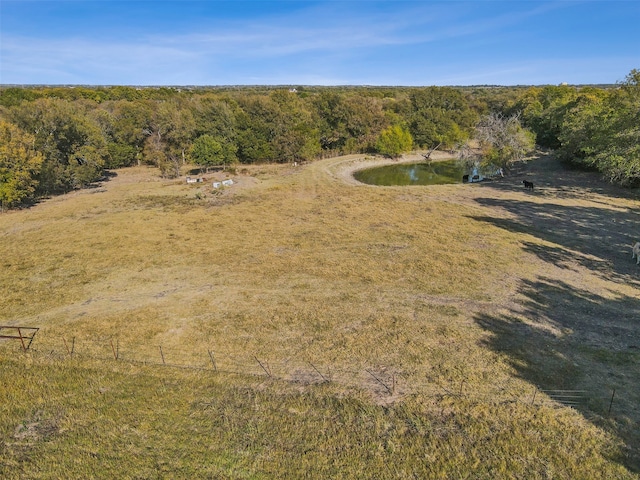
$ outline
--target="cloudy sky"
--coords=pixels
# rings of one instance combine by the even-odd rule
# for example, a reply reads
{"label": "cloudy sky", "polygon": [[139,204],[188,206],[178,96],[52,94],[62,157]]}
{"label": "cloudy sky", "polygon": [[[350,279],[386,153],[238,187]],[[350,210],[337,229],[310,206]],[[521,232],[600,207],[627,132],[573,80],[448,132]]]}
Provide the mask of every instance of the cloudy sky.
{"label": "cloudy sky", "polygon": [[557,0],[553,1],[468,1],[270,0],[198,1],[0,0],[0,84],[164,85],[482,85],[599,84],[621,82],[632,69],[640,69],[640,1]]}

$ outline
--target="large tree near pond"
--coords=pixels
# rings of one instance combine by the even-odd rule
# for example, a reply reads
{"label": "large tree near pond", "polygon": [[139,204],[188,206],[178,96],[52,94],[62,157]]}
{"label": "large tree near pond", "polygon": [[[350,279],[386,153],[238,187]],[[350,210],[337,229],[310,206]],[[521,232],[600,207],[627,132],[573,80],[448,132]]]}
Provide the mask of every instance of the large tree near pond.
{"label": "large tree near pond", "polygon": [[394,125],[382,131],[376,143],[376,150],[383,155],[392,158],[398,158],[402,153],[410,151],[413,145],[413,140],[409,131],[405,128],[399,125]]}
{"label": "large tree near pond", "polygon": [[365,151],[373,147],[380,133],[384,128],[389,126],[389,121],[383,109],[383,103],[381,99],[354,93],[323,91],[316,96],[312,101],[315,112],[315,123],[319,129],[320,143],[323,150],[329,152],[346,154]]}
{"label": "large tree near pond", "polygon": [[492,113],[482,117],[475,130],[475,138],[480,143],[483,163],[490,164],[507,169],[514,163],[520,160],[535,147],[535,135],[522,127],[518,115],[513,115],[506,117],[497,113]]}
{"label": "large tree near pond", "polygon": [[416,146],[423,148],[432,148],[440,144],[446,147],[451,147],[469,137],[478,119],[478,115],[472,108],[467,98],[461,90],[448,87],[430,87],[413,91],[410,96],[411,110],[409,122],[409,128]]}

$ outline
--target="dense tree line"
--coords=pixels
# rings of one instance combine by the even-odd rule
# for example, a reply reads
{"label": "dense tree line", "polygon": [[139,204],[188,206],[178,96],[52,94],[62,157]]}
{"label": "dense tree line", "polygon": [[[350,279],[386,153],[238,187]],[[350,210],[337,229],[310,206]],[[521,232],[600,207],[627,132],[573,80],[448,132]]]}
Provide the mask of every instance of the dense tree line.
{"label": "dense tree line", "polygon": [[555,149],[564,160],[602,171],[610,180],[631,186],[640,183],[640,161],[638,124],[640,97],[638,93],[640,74],[635,70],[615,88],[558,86],[532,87],[302,87],[292,88],[260,87],[184,88],[84,87],[7,87],[0,89],[0,202],[3,209],[43,196],[64,192],[93,183],[109,169],[145,164],[157,166],[164,177],[175,177],[185,163],[194,163],[204,168],[239,163],[310,161],[319,158],[349,153],[370,152],[396,157],[410,149],[458,148],[473,137],[483,142],[484,160],[499,163],[518,158],[527,142],[513,143],[513,138],[500,140],[502,144],[487,144],[487,125],[500,125],[519,139],[527,139],[527,131],[533,132],[537,145]]}
{"label": "dense tree line", "polygon": [[534,133],[538,145],[553,149],[561,159],[576,166],[600,171],[611,182],[630,187],[640,187],[640,90],[640,70],[633,69],[624,80],[609,88],[557,86],[535,87],[526,90],[521,96],[503,105],[502,111],[507,114],[520,113],[523,125]]}
{"label": "dense tree line", "polygon": [[3,206],[11,206],[41,196],[64,192],[85,186],[99,179],[105,170],[143,164],[157,166],[164,177],[175,177],[185,163],[194,163],[204,168],[241,163],[310,161],[321,157],[360,152],[376,152],[395,157],[415,146],[428,148],[438,144],[449,147],[471,135],[473,123],[482,112],[471,103],[467,94],[458,89],[433,87],[420,89],[358,88],[270,88],[264,87],[192,89],[112,87],[99,88],[77,87],[35,88],[3,88],[0,97],[0,119],[10,127],[11,137],[29,145],[33,159],[28,170],[30,178],[29,188],[18,187],[10,175],[19,175],[16,161],[7,157],[0,158]]}

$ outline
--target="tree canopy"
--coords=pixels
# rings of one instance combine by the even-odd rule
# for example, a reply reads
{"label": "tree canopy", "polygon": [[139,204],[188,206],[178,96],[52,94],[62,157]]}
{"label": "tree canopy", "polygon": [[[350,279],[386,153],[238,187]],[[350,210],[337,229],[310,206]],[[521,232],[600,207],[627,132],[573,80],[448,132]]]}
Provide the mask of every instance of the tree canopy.
{"label": "tree canopy", "polygon": [[602,172],[610,181],[629,186],[640,186],[640,70],[633,70],[619,86],[604,96],[596,95],[590,93],[582,94],[566,113],[559,136],[561,143],[559,153],[562,158],[575,164],[594,168]]}
{"label": "tree canopy", "polygon": [[639,119],[640,105],[639,85],[640,73],[634,70],[616,86],[465,87],[306,87],[295,90],[278,87],[226,87],[206,88],[58,87],[0,88],[0,116],[6,138],[21,138],[31,165],[7,156],[8,144],[4,142],[3,205],[9,206],[31,198],[82,188],[103,176],[103,170],[145,164],[156,166],[163,177],[177,176],[188,161],[204,167],[240,163],[311,161],[318,158],[351,153],[380,153],[393,158],[410,149],[456,148],[474,136],[482,143],[484,160],[507,167],[532,147],[532,133],[538,145],[556,150],[560,158],[582,167],[597,169],[611,181],[630,186],[640,185]]}
{"label": "tree canopy", "polygon": [[206,168],[223,165],[229,165],[235,161],[235,147],[223,139],[218,139],[213,136],[208,134],[204,134],[197,138],[193,143],[190,150],[190,159],[197,165]]}
{"label": "tree canopy", "polygon": [[405,128],[399,125],[394,125],[382,131],[376,144],[377,151],[383,155],[393,158],[397,158],[403,153],[410,151],[413,145],[413,140],[409,131]]}
{"label": "tree canopy", "polygon": [[0,120],[0,210],[13,206],[32,196],[37,185],[37,176],[44,160],[43,155],[35,149],[35,137],[23,131],[13,124]]}

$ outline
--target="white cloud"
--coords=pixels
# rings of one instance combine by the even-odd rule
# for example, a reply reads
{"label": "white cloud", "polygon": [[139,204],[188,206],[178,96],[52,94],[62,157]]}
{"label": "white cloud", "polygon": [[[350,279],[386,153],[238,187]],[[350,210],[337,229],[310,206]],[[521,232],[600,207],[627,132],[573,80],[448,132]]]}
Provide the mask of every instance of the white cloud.
{"label": "white cloud", "polygon": [[[537,29],[544,16],[559,9],[574,9],[580,6],[578,2],[332,2],[302,4],[305,8],[283,13],[262,13],[260,17],[228,18],[205,17],[186,22],[173,29],[141,21],[139,27],[130,21],[123,29],[117,22],[102,29],[100,39],[89,31],[74,30],[74,36],[55,37],[46,30],[32,37],[2,29],[0,40],[0,83],[175,84],[382,84],[405,85],[434,84],[539,83],[565,76],[571,66],[587,79],[602,75],[603,67],[586,58],[582,67],[568,60],[554,63],[529,57],[539,54],[531,49],[523,60],[523,45],[512,45],[515,35]],[[603,62],[618,77],[615,59],[612,55]],[[577,73],[561,81],[578,82]]]}

